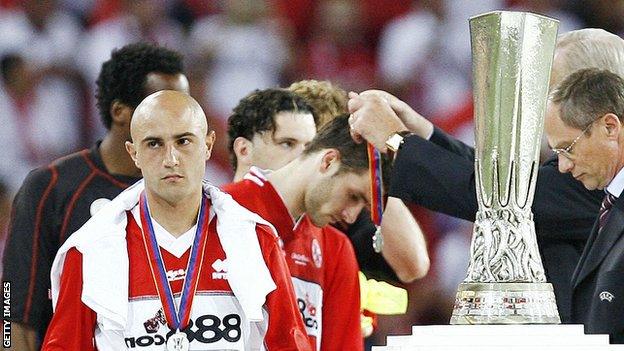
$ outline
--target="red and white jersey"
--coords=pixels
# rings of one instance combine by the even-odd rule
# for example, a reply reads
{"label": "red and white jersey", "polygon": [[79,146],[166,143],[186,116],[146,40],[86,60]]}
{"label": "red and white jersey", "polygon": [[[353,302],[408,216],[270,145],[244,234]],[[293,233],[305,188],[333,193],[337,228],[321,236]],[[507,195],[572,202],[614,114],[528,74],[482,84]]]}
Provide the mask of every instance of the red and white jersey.
{"label": "red and white jersey", "polygon": [[[216,219],[212,217],[209,225],[207,241],[196,293],[193,301],[190,323],[184,331],[190,341],[190,350],[310,350],[299,315],[288,270],[278,243],[278,238],[267,228],[258,225],[256,230],[262,254],[277,288],[268,295],[264,308],[264,321],[254,324],[247,320],[237,299],[233,294],[228,282],[228,263],[216,231]],[[127,238],[129,261],[129,288],[128,321],[125,331],[102,330],[97,320],[97,314],[81,302],[82,276],[82,254],[73,247],[67,254],[61,279],[60,293],[56,309],[44,342],[43,350],[164,350],[167,338],[174,333],[167,324],[149,265],[140,227],[138,206],[128,213]],[[167,277],[178,305],[186,272],[189,255],[196,227],[176,239],[153,220],[154,230],[164,263]]]}
{"label": "red and white jersey", "polygon": [[260,171],[253,169],[241,182],[224,185],[223,190],[228,193],[243,206],[256,213],[275,226],[282,241],[287,263],[291,273],[299,307],[309,338],[317,350],[363,350],[363,343],[360,324],[360,296],[358,276],[358,266],[352,245],[345,234],[330,226],[320,228],[313,225],[305,214],[295,223],[281,197]]}

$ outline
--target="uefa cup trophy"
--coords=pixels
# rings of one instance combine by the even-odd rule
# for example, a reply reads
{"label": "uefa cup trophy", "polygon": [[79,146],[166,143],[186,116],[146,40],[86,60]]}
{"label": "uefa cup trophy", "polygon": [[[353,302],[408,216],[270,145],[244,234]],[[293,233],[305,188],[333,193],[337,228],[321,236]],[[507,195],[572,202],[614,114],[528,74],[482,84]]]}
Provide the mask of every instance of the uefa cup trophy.
{"label": "uefa cup trophy", "polygon": [[475,150],[475,169],[478,206],[471,245],[471,257],[466,278],[458,289],[451,324],[547,324],[560,323],[552,286],[546,279],[537,244],[531,208],[539,163],[539,153],[550,74],[559,21],[530,13],[497,11],[476,16],[470,19],[472,54],[476,145]]}

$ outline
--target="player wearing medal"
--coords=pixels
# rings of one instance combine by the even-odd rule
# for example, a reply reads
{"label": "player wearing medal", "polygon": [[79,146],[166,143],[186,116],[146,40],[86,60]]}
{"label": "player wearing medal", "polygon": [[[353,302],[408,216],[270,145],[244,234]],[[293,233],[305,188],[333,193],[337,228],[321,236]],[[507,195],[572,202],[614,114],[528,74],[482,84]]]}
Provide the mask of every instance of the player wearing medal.
{"label": "player wearing medal", "polygon": [[38,350],[52,315],[52,307],[49,298],[51,264],[57,251],[69,235],[81,227],[101,203],[113,198],[140,178],[140,173],[125,150],[124,143],[130,137],[129,124],[133,109],[148,95],[161,89],[168,89],[189,92],[189,83],[183,72],[182,58],[179,53],[150,44],[141,43],[127,45],[113,52],[110,59],[104,63],[97,81],[98,88],[97,99],[99,111],[108,131],[102,142],[96,143],[93,147],[62,158],[48,165],[32,171],[25,180],[14,201],[10,228],[5,249],[3,279],[12,283],[11,316],[5,320],[11,321],[12,347],[18,350]]}
{"label": "player wearing medal", "polygon": [[137,167],[141,169],[144,180],[127,189],[94,216],[62,246],[54,262],[52,272],[52,295],[55,311],[43,345],[43,350],[189,350],[246,350],[251,349],[280,350],[306,350],[310,349],[296,304],[288,270],[276,236],[269,224],[258,216],[246,210],[213,186],[202,184],[205,162],[210,156],[215,132],[208,132],[206,118],[198,103],[186,94],[172,91],[161,91],[146,98],[136,109],[131,122],[131,140],[126,147]]}
{"label": "player wearing medal", "polygon": [[336,349],[361,350],[363,346],[360,324],[360,309],[358,267],[352,247],[346,236],[327,224],[338,221],[353,222],[360,212],[370,201],[370,183],[366,144],[357,145],[350,137],[346,115],[342,115],[324,126],[306,148],[303,154],[287,165],[268,174],[254,166],[241,182],[226,185],[224,189],[243,205],[275,225],[283,243],[287,261],[292,275],[299,307],[309,336],[317,350],[332,350]]}

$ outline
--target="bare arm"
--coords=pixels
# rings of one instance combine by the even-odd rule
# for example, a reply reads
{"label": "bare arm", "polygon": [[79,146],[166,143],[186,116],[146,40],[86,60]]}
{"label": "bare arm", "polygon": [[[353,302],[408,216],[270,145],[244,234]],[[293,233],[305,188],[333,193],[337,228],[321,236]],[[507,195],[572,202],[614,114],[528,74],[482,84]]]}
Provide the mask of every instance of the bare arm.
{"label": "bare arm", "polygon": [[[433,134],[434,126],[431,122],[414,110],[406,103],[389,93],[381,90],[368,90],[359,94],[364,97],[374,95],[380,97],[387,102],[395,113],[407,128],[411,132],[427,140]],[[349,97],[355,98],[358,94],[352,93]]]}
{"label": "bare arm", "polygon": [[424,236],[421,229],[409,210],[400,198],[389,197],[387,202],[382,221],[381,228],[384,239],[384,247],[382,253],[385,259],[394,270],[398,277],[401,281],[407,283],[425,276],[429,270],[430,263]]}
{"label": "bare arm", "polygon": [[22,323],[12,322],[11,325],[11,345],[9,348],[3,347],[3,350],[14,350],[35,351],[37,350],[36,343],[36,334],[34,330],[30,327]]}

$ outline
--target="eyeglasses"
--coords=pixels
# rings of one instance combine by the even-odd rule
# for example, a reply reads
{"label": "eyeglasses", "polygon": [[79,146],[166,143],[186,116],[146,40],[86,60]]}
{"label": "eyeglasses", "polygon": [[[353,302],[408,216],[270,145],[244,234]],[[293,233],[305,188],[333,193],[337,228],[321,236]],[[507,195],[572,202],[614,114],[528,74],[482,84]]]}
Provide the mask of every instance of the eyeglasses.
{"label": "eyeglasses", "polygon": [[553,148],[551,149],[553,153],[554,153],[558,156],[563,156],[569,159],[572,159],[573,155],[572,154],[572,150],[575,145],[580,139],[593,125],[595,121],[583,129],[583,130],[571,143],[570,145],[564,148]]}

